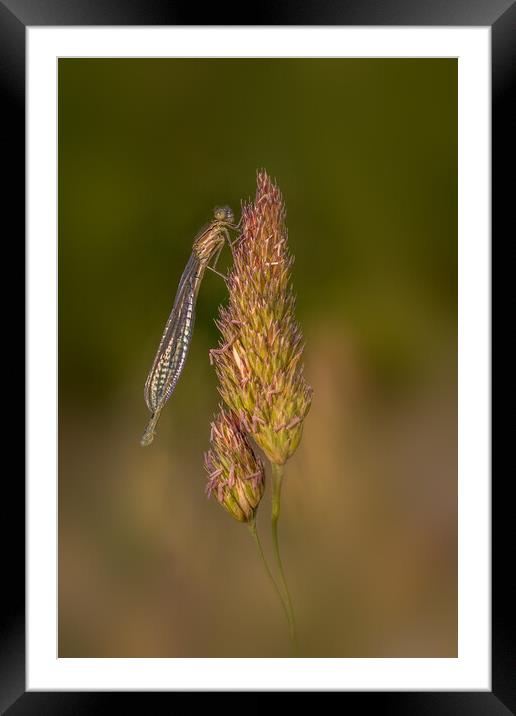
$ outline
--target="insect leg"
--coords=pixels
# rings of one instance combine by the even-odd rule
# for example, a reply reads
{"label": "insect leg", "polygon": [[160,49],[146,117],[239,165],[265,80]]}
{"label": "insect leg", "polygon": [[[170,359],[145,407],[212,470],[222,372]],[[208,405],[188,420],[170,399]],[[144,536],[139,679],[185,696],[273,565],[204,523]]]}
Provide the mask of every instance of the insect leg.
{"label": "insect leg", "polygon": [[216,270],[216,269],[209,265],[208,264],[206,268],[207,268],[219,276],[225,281],[227,281],[228,277],[228,276]]}
{"label": "insect leg", "polygon": [[[213,266],[209,268],[211,268],[215,269],[217,263],[224,245],[222,242],[220,247],[217,251],[214,258],[213,262]],[[225,240],[229,240],[229,237],[227,233],[227,230],[224,230],[225,238]]]}
{"label": "insect leg", "polygon": [[[207,268],[209,269],[221,277],[226,281],[228,277],[218,271],[217,271],[215,267],[217,263],[224,245],[223,242],[220,247],[217,251],[214,258],[212,267],[208,263]],[[225,240],[230,243],[229,235],[226,229],[224,229],[223,232],[225,236]]]}

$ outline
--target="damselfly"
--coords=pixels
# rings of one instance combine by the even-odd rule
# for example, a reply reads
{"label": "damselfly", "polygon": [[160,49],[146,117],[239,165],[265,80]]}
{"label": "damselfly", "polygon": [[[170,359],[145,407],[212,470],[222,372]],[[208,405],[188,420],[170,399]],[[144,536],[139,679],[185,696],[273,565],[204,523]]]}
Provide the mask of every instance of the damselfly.
{"label": "damselfly", "polygon": [[214,217],[210,224],[201,230],[194,241],[191,255],[180,279],[172,310],[168,320],[153,364],[146,381],[144,393],[147,406],[152,415],[141,440],[141,446],[149,445],[153,440],[156,426],[162,409],[174,390],[183,369],[191,341],[195,316],[195,306],[200,285],[206,268],[215,268],[209,265],[213,257],[215,265],[225,242],[231,243],[228,229],[235,228],[233,213],[229,207],[217,207],[214,212]]}

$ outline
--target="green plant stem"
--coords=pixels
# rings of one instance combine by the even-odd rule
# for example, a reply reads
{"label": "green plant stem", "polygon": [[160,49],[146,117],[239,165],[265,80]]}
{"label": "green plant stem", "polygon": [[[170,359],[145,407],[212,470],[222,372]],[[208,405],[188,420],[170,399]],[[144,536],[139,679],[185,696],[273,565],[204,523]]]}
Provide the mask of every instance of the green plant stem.
{"label": "green plant stem", "polygon": [[273,587],[279,598],[286,615],[290,628],[290,618],[288,608],[282,593],[276,582],[267,562],[259,536],[257,531],[255,518],[253,518],[248,524],[252,536],[255,542],[266,572]]}
{"label": "green plant stem", "polygon": [[284,571],[280,553],[278,534],[278,525],[281,509],[281,491],[284,467],[271,462],[272,476],[272,537],[275,555],[280,577],[280,581],[284,591],[285,605],[289,622],[290,635],[296,655],[298,651],[298,646],[296,628],[292,603]]}

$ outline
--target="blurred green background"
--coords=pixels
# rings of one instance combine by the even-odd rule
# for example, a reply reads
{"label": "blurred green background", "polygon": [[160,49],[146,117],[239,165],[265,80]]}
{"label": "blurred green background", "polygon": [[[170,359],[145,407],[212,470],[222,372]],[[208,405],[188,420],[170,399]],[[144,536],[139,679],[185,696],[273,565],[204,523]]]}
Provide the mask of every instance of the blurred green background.
{"label": "blurred green background", "polygon": [[[315,393],[300,449],[287,465],[281,532],[286,567],[297,614],[303,657],[449,657],[457,655],[457,62],[452,59],[60,59],[59,64],[59,657],[221,657],[290,655],[286,627],[247,530],[204,496],[203,454],[209,443],[209,424],[218,403],[216,380],[207,353],[219,340],[213,320],[227,296],[223,280],[208,271],[201,289],[194,338],[184,373],[162,416],[154,445],[143,450],[138,443],[148,418],[142,390],[196,232],[211,217],[214,204],[228,203],[238,216],[240,201],[254,196],[256,169],[264,167],[277,180],[286,200],[298,314],[306,340],[306,373]],[[265,545],[270,550],[267,494],[258,518]],[[230,261],[227,248],[219,267]]]}

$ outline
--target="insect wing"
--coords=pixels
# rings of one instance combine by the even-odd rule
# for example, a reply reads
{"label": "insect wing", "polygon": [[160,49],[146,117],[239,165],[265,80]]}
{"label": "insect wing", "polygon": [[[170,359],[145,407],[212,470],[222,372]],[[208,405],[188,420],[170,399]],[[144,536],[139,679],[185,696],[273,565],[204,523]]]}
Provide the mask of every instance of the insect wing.
{"label": "insect wing", "polygon": [[200,278],[200,263],[196,256],[192,254],[181,277],[171,313],[168,320],[152,367],[145,385],[145,399],[148,407],[151,412],[161,409],[172,393],[176,385],[183,368],[191,341],[195,316],[195,306]]}

